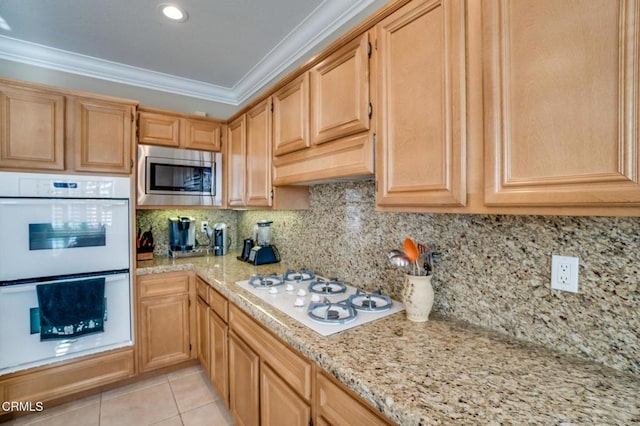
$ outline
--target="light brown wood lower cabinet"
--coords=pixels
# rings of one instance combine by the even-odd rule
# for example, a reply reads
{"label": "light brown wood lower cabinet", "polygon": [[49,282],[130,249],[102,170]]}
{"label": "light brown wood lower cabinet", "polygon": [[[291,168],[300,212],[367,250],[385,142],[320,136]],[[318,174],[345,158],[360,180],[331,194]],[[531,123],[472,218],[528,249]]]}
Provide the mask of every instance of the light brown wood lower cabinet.
{"label": "light brown wood lower cabinet", "polygon": [[260,424],[263,426],[291,426],[308,425],[311,418],[311,409],[307,402],[296,394],[278,374],[271,369],[267,363],[261,361],[260,368]]}
{"label": "light brown wood lower cabinet", "polygon": [[[392,424],[358,396],[325,372],[321,372],[316,365],[270,332],[200,278],[195,277],[198,296],[198,334],[201,340],[197,348],[204,353],[197,355],[202,363],[208,358],[208,370],[210,379],[227,404],[236,423],[245,426],[289,425],[304,426],[309,425],[313,418],[313,424],[351,425]],[[204,312],[208,313],[209,324],[204,324]]]}
{"label": "light brown wood lower cabinet", "polygon": [[[9,374],[0,379],[0,401],[43,402],[46,409],[50,405],[46,402],[129,378],[135,376],[134,363],[134,349],[132,348],[121,349],[69,361],[52,366],[41,367],[22,372]],[[0,423],[4,422],[2,410],[0,411]]]}
{"label": "light brown wood lower cabinet", "polygon": [[311,420],[312,392],[312,378],[313,364],[279,340],[232,303],[229,307],[229,355],[230,399],[231,413],[238,424],[249,425],[293,424],[298,425],[308,425]]}
{"label": "light brown wood lower cabinet", "polygon": [[229,337],[229,374],[230,380],[229,384],[230,392],[230,411],[236,423],[242,426],[258,426],[259,424],[259,365],[260,361],[258,355],[234,333],[231,333]]}
{"label": "light brown wood lower cabinet", "polygon": [[316,420],[313,424],[320,425],[350,425],[354,426],[359,425],[365,426],[376,425],[388,425],[392,424],[386,419],[376,413],[362,403],[349,391],[335,380],[323,372],[316,375],[316,391],[317,407]]}
{"label": "light brown wood lower cabinet", "polygon": [[199,297],[198,296],[196,303],[196,316],[197,338],[197,356],[200,363],[207,375],[210,375],[210,321],[209,319],[210,309],[206,301]]}
{"label": "light brown wood lower cabinet", "polygon": [[197,321],[196,321],[198,341],[197,346],[199,362],[204,368],[224,403],[229,409],[229,374],[228,351],[228,326],[226,322],[228,317],[228,300],[222,295],[211,287],[200,277],[196,275],[196,291],[197,295],[196,312]]}
{"label": "light brown wood lower cabinet", "polygon": [[175,364],[192,359],[191,330],[195,328],[195,312],[192,316],[190,309],[190,297],[195,296],[191,276],[185,272],[147,275],[138,277],[138,324],[139,334],[138,343],[140,358],[139,371],[144,372]]}
{"label": "light brown wood lower cabinet", "polygon": [[210,342],[209,351],[209,376],[213,384],[217,390],[228,409],[229,407],[229,374],[228,341],[228,326],[218,314],[211,308],[208,313]]}

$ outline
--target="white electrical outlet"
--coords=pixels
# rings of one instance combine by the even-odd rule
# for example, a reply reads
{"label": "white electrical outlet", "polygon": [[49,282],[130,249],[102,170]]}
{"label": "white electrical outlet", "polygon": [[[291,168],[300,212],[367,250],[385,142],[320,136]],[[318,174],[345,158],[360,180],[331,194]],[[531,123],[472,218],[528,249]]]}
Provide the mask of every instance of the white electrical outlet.
{"label": "white electrical outlet", "polygon": [[578,293],[578,282],[579,258],[566,256],[552,255],[551,287],[551,288],[575,293]]}
{"label": "white electrical outlet", "polygon": [[201,227],[201,229],[200,227],[202,233],[206,233],[208,228],[208,221],[201,221],[200,223]]}

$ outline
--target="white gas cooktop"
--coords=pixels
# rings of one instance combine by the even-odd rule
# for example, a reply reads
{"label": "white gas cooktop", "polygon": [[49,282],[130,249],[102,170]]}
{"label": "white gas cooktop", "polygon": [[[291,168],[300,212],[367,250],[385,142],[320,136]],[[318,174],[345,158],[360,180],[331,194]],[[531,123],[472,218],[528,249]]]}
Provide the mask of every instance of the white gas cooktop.
{"label": "white gas cooktop", "polygon": [[[346,292],[338,294],[318,294],[310,292],[309,285],[312,281],[324,280],[320,276],[312,280],[294,281],[284,280],[284,284],[277,286],[262,286],[256,287],[247,280],[235,282],[240,286],[299,322],[323,336],[327,336],[403,311],[405,305],[392,299],[390,308],[382,311],[369,311],[357,310],[356,318],[350,319],[343,323],[323,323],[309,317],[308,313],[309,305],[321,302],[327,299],[333,303],[344,301],[350,296],[356,294],[357,289],[345,283]],[[335,305],[339,311],[340,305]]]}

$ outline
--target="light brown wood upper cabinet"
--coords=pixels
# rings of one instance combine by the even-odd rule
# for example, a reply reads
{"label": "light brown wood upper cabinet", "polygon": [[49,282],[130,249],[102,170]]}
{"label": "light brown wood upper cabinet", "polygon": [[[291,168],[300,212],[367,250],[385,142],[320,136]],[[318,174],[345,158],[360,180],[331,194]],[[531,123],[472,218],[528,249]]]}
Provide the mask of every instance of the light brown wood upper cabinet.
{"label": "light brown wood upper cabinet", "polygon": [[267,98],[242,115],[230,122],[227,127],[227,180],[228,206],[233,207],[252,207],[280,209],[308,209],[309,192],[307,187],[297,186],[272,187],[272,121],[271,98]]}
{"label": "light brown wood upper cabinet", "polygon": [[378,116],[377,153],[377,207],[465,206],[466,201],[466,145],[465,2],[461,0],[415,0],[401,8],[377,24],[377,112]]}
{"label": "light brown wood upper cabinet", "polygon": [[227,131],[228,179],[228,204],[232,207],[254,207],[271,206],[271,154],[272,150],[271,127],[271,99],[268,98],[241,116],[229,123]]}
{"label": "light brown wood upper cabinet", "polygon": [[[274,185],[289,185],[313,183],[338,179],[372,176],[374,172],[374,150],[369,111],[370,100],[369,85],[369,32],[364,32],[352,40],[347,41],[306,72],[282,89],[283,93],[296,89],[298,93],[303,93],[307,77],[309,81],[308,112],[306,119],[309,127],[310,139],[304,144],[301,136],[297,141],[294,149],[277,151],[274,160]],[[306,114],[305,108],[296,110],[295,120],[287,119],[300,135],[304,127],[298,124],[299,113]],[[278,108],[275,106],[274,124],[279,126]],[[281,145],[276,141],[276,149]]]}
{"label": "light brown wood upper cabinet", "polygon": [[300,76],[273,94],[273,113],[274,155],[277,156],[310,147],[309,140],[309,74],[305,73]]}
{"label": "light brown wood upper cabinet", "polygon": [[132,156],[135,106],[97,99],[71,96],[67,98],[68,115],[71,122],[69,136],[73,142],[75,170],[85,172],[96,172],[130,174],[133,165]]}
{"label": "light brown wood upper cabinet", "polygon": [[147,111],[141,106],[138,111],[138,142],[143,144],[167,146],[176,148],[180,146],[181,121],[179,116],[167,113],[160,113]]}
{"label": "light brown wood upper cabinet", "polygon": [[575,1],[541,0],[532,2],[490,0],[483,2],[485,101],[485,203],[494,206],[606,206],[640,204],[640,140],[638,130],[640,105],[638,70],[640,66],[640,3],[636,1]]}
{"label": "light brown wood upper cabinet", "polygon": [[6,79],[0,79],[0,168],[28,171],[34,170],[92,172],[115,174],[130,174],[132,170],[132,155],[136,101],[90,94]]}
{"label": "light brown wood upper cabinet", "polygon": [[353,40],[328,57],[310,70],[310,93],[311,111],[310,131],[312,143],[319,144],[353,134],[368,130],[370,121],[369,112],[369,49],[368,32]]}
{"label": "light brown wood upper cabinet", "polygon": [[227,183],[228,205],[232,207],[240,207],[246,204],[245,198],[246,164],[246,114],[244,114],[228,124],[227,129],[227,162]]}
{"label": "light brown wood upper cabinet", "polygon": [[217,120],[204,118],[193,115],[179,113],[141,106],[138,115],[138,139],[139,143],[189,149],[212,151],[221,151],[222,130],[223,123]]}
{"label": "light brown wood upper cabinet", "polygon": [[246,160],[246,206],[271,206],[272,173],[271,169],[272,163],[272,121],[271,98],[268,98],[246,113],[246,142],[247,146],[246,151],[247,155]]}
{"label": "light brown wood upper cabinet", "polygon": [[0,83],[0,167],[14,169],[24,168],[28,169],[33,168],[45,170],[64,170],[64,140],[65,100],[63,95],[44,90],[33,88],[24,88]]}

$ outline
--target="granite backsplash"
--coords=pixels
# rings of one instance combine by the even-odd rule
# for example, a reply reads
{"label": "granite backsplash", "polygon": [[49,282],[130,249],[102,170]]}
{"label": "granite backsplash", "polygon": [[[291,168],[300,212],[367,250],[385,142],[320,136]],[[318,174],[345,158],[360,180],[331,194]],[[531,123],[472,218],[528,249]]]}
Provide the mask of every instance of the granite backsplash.
{"label": "granite backsplash", "polygon": [[136,215],[136,222],[137,228],[143,232],[152,230],[155,245],[154,250],[154,256],[168,256],[169,248],[169,217],[185,216],[195,218],[196,230],[196,241],[198,245],[208,246],[210,243],[208,236],[200,232],[200,224],[203,220],[208,221],[208,225],[212,227],[217,223],[225,223],[228,228],[228,232],[231,239],[231,244],[230,248],[233,249],[237,246],[238,213],[230,210],[210,210],[190,209],[158,210],[155,209],[151,210],[137,210]]}
{"label": "granite backsplash", "polygon": [[[640,375],[640,316],[638,312],[640,297],[640,218],[477,215],[399,213],[375,212],[375,190],[373,181],[359,181],[315,186],[310,188],[310,209],[303,211],[267,211],[141,210],[137,212],[138,225],[144,231],[152,225],[156,239],[156,254],[167,255],[167,218],[180,214],[208,220],[210,224],[217,222],[227,222],[236,249],[242,239],[251,236],[253,225],[259,220],[273,220],[273,239],[286,263],[297,268],[309,267],[324,275],[339,277],[360,287],[370,289],[381,288],[399,299],[403,278],[402,271],[387,265],[387,251],[402,247],[402,240],[407,236],[427,244],[440,255],[433,278],[435,297],[434,312],[461,320],[560,351],[581,356],[622,371]],[[575,294],[550,289],[551,254],[576,256],[580,258],[579,293]]]}
{"label": "granite backsplash", "polygon": [[[323,274],[340,277],[366,289],[381,288],[399,299],[403,278],[401,271],[387,264],[387,251],[401,247],[406,235],[426,244],[441,256],[433,277],[436,312],[568,353],[579,355],[620,370],[640,375],[640,218],[478,215],[385,213],[375,211],[375,187],[372,181],[320,185],[311,187],[309,210],[276,212],[260,211],[240,211],[238,226],[242,235],[250,235],[253,224],[260,219],[274,220],[273,237],[283,259],[295,267],[310,267]],[[576,256],[580,259],[579,294],[550,290],[551,254]]]}

